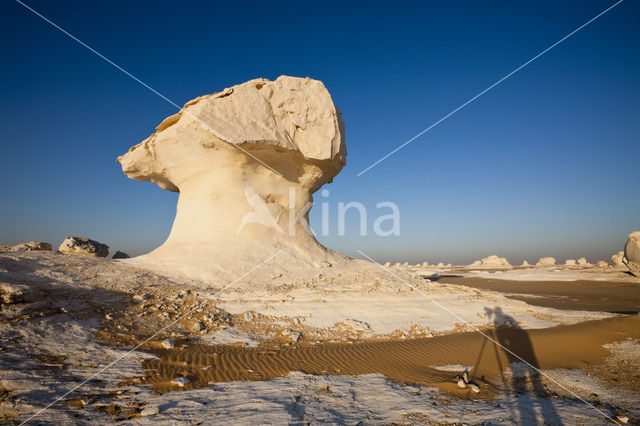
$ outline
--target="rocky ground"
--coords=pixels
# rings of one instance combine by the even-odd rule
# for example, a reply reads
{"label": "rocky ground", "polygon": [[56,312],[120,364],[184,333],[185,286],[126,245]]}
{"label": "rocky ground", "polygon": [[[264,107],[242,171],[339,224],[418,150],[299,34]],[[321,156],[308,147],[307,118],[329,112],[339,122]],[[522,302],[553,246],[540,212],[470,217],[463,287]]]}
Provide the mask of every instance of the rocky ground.
{"label": "rocky ground", "polygon": [[[562,382],[582,383],[571,387],[574,395],[544,378],[548,395],[483,390],[479,395],[451,393],[433,387],[392,381],[380,373],[354,375],[292,373],[258,382],[248,367],[246,379],[212,383],[196,389],[174,377],[163,394],[154,393],[143,367],[167,351],[176,351],[196,345],[220,345],[269,349],[347,342],[420,339],[487,327],[487,307],[499,307],[515,316],[523,329],[538,329],[615,316],[606,312],[566,311],[528,304],[499,293],[443,283],[441,279],[424,279],[448,274],[446,270],[409,270],[395,267],[392,274],[371,269],[356,274],[322,270],[314,278],[296,282],[273,281],[248,288],[240,281],[222,292],[220,286],[179,282],[114,260],[41,251],[18,252],[0,250],[0,280],[2,295],[0,326],[0,417],[4,422],[67,423],[118,421],[136,423],[179,421],[194,423],[227,422],[290,422],[480,423],[518,423],[541,420],[554,424],[563,419],[576,419],[586,424],[607,422],[607,416],[638,419],[637,386],[618,387],[580,370],[555,370],[549,373]],[[640,364],[638,345],[634,340],[622,340],[609,346],[608,369],[624,366],[631,371]],[[578,400],[578,395],[593,404],[596,409]]]}

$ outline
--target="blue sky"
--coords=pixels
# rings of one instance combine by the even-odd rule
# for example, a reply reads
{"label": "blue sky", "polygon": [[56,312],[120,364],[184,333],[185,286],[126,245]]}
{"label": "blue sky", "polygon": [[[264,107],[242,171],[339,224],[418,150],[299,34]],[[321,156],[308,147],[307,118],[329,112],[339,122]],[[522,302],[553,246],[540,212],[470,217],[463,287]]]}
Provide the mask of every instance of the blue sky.
{"label": "blue sky", "polygon": [[[611,1],[523,2],[323,2],[317,5],[279,2],[54,2],[27,0],[28,4],[177,103],[258,77],[274,79],[282,74],[322,79],[342,113],[347,129],[348,164],[328,188],[333,235],[319,238],[325,245],[354,256],[357,248],[379,260],[467,262],[495,253],[517,262],[542,256],[606,258],[623,247],[627,234],[640,228],[640,79],[640,5],[628,0],[361,177],[357,173],[615,2]],[[176,109],[18,4],[7,0],[0,4],[3,66],[0,70],[2,137],[0,163],[0,243],[43,240],[58,244],[67,235],[88,236],[135,255],[161,245],[171,229],[177,196],[150,184],[127,179],[114,159],[153,132],[156,125]],[[359,237],[356,214],[348,216],[347,236],[337,237],[337,202],[361,201],[369,208],[369,230],[376,218],[376,202],[394,201],[402,212],[400,237]],[[321,224],[318,207],[311,211],[312,226]]]}

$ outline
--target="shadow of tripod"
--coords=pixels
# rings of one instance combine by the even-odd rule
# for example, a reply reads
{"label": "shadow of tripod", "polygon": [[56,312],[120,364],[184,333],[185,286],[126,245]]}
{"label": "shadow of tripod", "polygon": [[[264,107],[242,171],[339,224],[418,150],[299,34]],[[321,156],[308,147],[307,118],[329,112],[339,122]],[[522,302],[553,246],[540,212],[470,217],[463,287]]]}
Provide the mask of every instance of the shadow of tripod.
{"label": "shadow of tripod", "polygon": [[[519,420],[517,424],[536,424],[539,420],[544,424],[562,424],[554,404],[549,398],[549,394],[541,380],[539,371],[539,365],[529,336],[526,330],[522,329],[514,318],[504,313],[500,306],[493,308],[484,307],[489,319],[493,318],[493,326],[488,332],[483,342],[473,371],[476,371],[481,361],[487,342],[491,342],[504,389],[511,389],[515,397],[515,406]],[[507,366],[502,365],[501,353],[506,357],[511,379],[507,379],[504,373]],[[539,415],[536,411],[537,407]]]}

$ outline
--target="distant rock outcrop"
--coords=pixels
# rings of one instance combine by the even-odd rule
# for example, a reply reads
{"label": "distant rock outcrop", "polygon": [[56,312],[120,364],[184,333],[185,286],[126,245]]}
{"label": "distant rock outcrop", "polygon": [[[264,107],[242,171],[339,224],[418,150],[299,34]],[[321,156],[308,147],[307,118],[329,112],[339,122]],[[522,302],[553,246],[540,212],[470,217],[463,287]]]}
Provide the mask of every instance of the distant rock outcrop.
{"label": "distant rock outcrop", "polygon": [[609,266],[608,262],[607,262],[603,260],[599,260],[598,262],[597,260],[596,266],[601,268],[605,268]]}
{"label": "distant rock outcrop", "polygon": [[576,266],[577,264],[576,260],[574,259],[568,259],[565,261],[565,265],[568,266]]}
{"label": "distant rock outcrop", "polygon": [[45,242],[30,241],[32,242],[27,242],[11,246],[12,245],[0,246],[3,250],[12,251],[51,251],[53,246],[49,243]]}
{"label": "distant rock outcrop", "polygon": [[523,262],[521,266],[526,267],[526,266],[530,266],[530,265],[526,259],[524,260],[523,261]]}
{"label": "distant rock outcrop", "polygon": [[611,260],[614,266],[617,267],[621,267],[625,266],[624,259],[624,251],[621,251],[616,254],[612,255]]}
{"label": "distant rock outcrop", "polygon": [[477,260],[468,266],[474,267],[493,268],[509,268],[513,266],[508,262],[506,258],[502,257],[498,257],[497,255],[491,255],[480,260]]}
{"label": "distant rock outcrop", "polygon": [[542,257],[544,258],[540,258],[538,262],[537,261],[536,266],[540,267],[544,267],[553,266],[556,264],[556,259],[552,257]]}
{"label": "distant rock outcrop", "polygon": [[582,257],[577,260],[577,264],[580,266],[591,266],[591,264],[585,259],[587,258]]}
{"label": "distant rock outcrop", "polygon": [[640,277],[640,231],[636,231],[629,234],[625,247],[623,260],[633,275]]}
{"label": "distant rock outcrop", "polygon": [[106,245],[91,239],[72,236],[67,236],[58,249],[59,252],[65,254],[90,256],[99,257],[107,257],[109,252],[109,247]]}

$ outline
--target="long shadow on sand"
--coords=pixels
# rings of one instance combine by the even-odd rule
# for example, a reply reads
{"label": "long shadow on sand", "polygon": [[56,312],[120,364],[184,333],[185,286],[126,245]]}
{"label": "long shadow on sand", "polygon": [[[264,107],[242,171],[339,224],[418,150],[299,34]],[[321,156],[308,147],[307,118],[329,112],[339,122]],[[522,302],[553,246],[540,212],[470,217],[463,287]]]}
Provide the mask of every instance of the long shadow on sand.
{"label": "long shadow on sand", "polygon": [[[484,355],[491,356],[491,350],[486,346],[493,346],[493,351],[500,371],[504,389],[513,390],[515,414],[518,418],[517,424],[543,424],[562,425],[561,420],[547,390],[541,380],[537,358],[527,331],[521,328],[516,320],[502,311],[501,307],[485,308],[489,318],[493,317],[493,328],[487,332],[487,336],[494,340],[484,338],[476,364],[476,368]],[[503,366],[500,355],[501,351],[507,359],[508,366]],[[510,380],[506,378],[504,372],[507,367],[510,371]]]}

